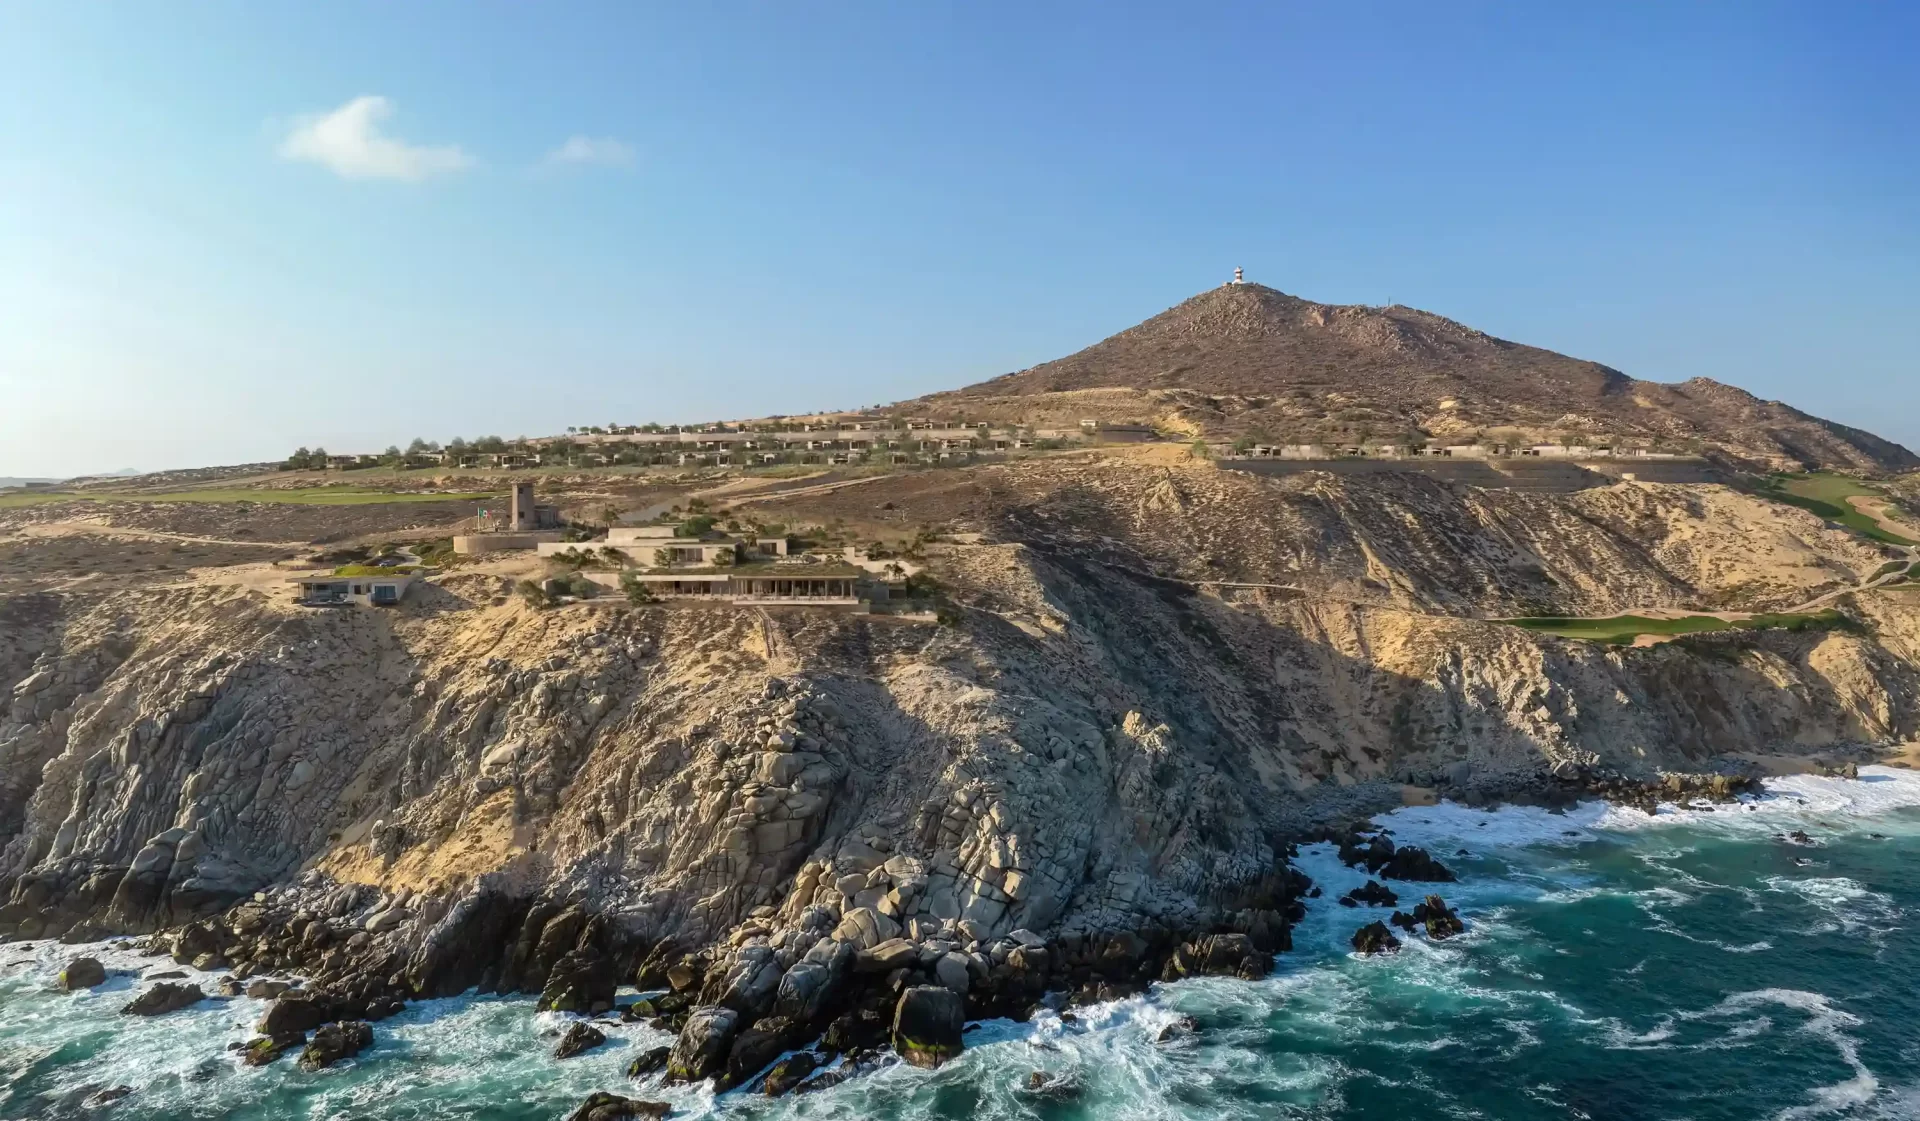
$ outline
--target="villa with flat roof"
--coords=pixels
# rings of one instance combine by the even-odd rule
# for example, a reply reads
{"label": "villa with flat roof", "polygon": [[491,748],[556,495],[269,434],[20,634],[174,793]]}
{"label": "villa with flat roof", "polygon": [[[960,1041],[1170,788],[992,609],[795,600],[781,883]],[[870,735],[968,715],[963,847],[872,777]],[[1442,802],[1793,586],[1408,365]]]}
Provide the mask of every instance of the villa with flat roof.
{"label": "villa with flat roof", "polygon": [[297,602],[305,606],[362,605],[391,606],[401,603],[417,576],[403,571],[391,574],[369,575],[342,575],[335,573],[311,573],[290,577],[288,582],[298,586]]}
{"label": "villa with flat roof", "polygon": [[831,562],[808,563],[791,561],[743,564],[729,567],[660,568],[627,574],[623,577],[643,584],[657,596],[672,598],[703,598],[745,605],[797,604],[854,607],[863,603],[862,592],[871,575],[856,566]]}

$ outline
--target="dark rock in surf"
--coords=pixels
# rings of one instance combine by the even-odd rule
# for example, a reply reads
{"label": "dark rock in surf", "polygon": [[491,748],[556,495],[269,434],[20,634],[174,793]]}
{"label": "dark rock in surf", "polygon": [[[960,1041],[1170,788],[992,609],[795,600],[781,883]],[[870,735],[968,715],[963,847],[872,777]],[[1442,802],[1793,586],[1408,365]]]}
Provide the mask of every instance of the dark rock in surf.
{"label": "dark rock in surf", "polygon": [[782,1096],[792,1091],[818,1068],[818,1060],[811,1052],[799,1052],[776,1062],[761,1085],[761,1092],[768,1097]]}
{"label": "dark rock in surf", "polygon": [[205,995],[197,985],[184,985],[162,982],[142,992],[132,1001],[121,1009],[123,1015],[155,1016],[182,1009],[205,999]]}
{"label": "dark rock in surf", "polygon": [[73,991],[79,989],[90,989],[103,983],[106,979],[106,972],[103,965],[95,958],[85,956],[73,958],[60,973],[58,979],[61,988],[67,991]]}
{"label": "dark rock in surf", "polygon": [[906,989],[897,1002],[893,1027],[893,1043],[895,1051],[910,1064],[925,1068],[935,1068],[957,1057],[963,1051],[964,1009],[962,998],[944,986],[919,985]]}
{"label": "dark rock in surf", "polygon": [[1382,922],[1376,921],[1358,929],[1351,939],[1352,949],[1363,955],[1368,955],[1398,951],[1401,944]]}
{"label": "dark rock in surf", "polygon": [[641,1078],[659,1071],[666,1066],[671,1050],[670,1046],[660,1046],[642,1053],[633,1059],[626,1072],[628,1078]]}
{"label": "dark rock in surf", "polygon": [[669,1055],[666,1078],[668,1082],[697,1082],[719,1072],[726,1062],[734,1037],[739,1029],[740,1015],[731,1009],[709,1006],[694,1009],[688,1016],[687,1021]]}
{"label": "dark rock in surf", "polygon": [[372,1045],[374,1039],[372,1027],[364,1021],[346,1021],[327,1024],[316,1031],[299,1058],[298,1065],[302,1071],[314,1072],[355,1056]]}
{"label": "dark rock in surf", "polygon": [[566,1059],[604,1044],[607,1040],[605,1034],[585,1022],[575,1022],[569,1026],[555,1050],[553,1057],[558,1060]]}
{"label": "dark rock in surf", "polygon": [[630,1121],[637,1118],[653,1121],[668,1117],[672,1111],[670,1103],[631,1099],[605,1092],[595,1092],[568,1117],[568,1121]]}
{"label": "dark rock in surf", "polygon": [[1397,905],[1398,898],[1395,893],[1375,880],[1369,879],[1363,886],[1350,891],[1337,900],[1341,905],[1352,907],[1361,905],[1391,907]]}

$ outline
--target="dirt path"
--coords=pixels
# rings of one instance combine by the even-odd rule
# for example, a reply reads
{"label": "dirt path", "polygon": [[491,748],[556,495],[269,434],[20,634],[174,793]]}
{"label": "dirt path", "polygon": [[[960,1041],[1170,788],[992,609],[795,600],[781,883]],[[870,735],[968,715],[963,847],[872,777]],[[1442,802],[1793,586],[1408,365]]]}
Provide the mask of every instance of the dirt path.
{"label": "dirt path", "polygon": [[184,543],[296,549],[306,549],[307,543],[263,540],[239,540],[203,537],[170,532],[117,526],[91,521],[61,521],[25,525],[16,531],[20,536],[48,538],[80,535],[117,537],[180,542]]}

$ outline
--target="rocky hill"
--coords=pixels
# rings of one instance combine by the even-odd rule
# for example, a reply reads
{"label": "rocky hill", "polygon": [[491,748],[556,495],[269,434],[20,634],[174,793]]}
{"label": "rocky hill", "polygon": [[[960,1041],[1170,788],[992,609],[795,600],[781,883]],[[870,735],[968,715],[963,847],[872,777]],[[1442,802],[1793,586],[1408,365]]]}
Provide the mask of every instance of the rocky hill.
{"label": "rocky hill", "polygon": [[[116,561],[116,576],[0,585],[0,940],[156,933],[151,947],[241,984],[303,978],[260,1022],[263,1061],[327,1021],[389,1016],[406,1001],[480,988],[541,994],[542,1008],[603,1012],[622,983],[665,992],[643,1014],[680,1033],[666,1076],[738,1084],[808,1039],[855,1054],[886,1039],[927,1062],[961,1047],[959,1018],[1022,1014],[1046,991],[1104,1000],[1161,977],[1263,974],[1310,900],[1292,846],[1348,827],[1416,790],[1463,799],[1732,793],[1731,752],[1853,753],[1920,734],[1920,602],[1902,590],[1859,590],[1895,553],[1797,508],[1714,485],[1618,483],[1563,494],[1484,490],[1411,473],[1255,475],[1146,448],[859,479],[744,498],[728,515],[913,547],[940,612],[893,618],[798,608],[584,603],[538,611],[513,595],[512,560],[486,560],[435,577],[396,609],[300,609],[254,544],[200,538],[191,569]],[[1642,648],[1549,637],[1499,620],[1515,613],[1785,607],[1830,592],[1844,625],[1722,633]],[[232,525],[188,505],[140,511],[140,526],[31,508],[8,515],[24,549],[89,537],[129,549]],[[1431,855],[1367,844],[1385,879],[1445,879]],[[329,537],[330,526],[283,519],[277,533]]]}
{"label": "rocky hill", "polygon": [[1217,435],[1255,434],[1280,442],[1472,436],[1477,433],[1535,442],[1597,438],[1716,449],[1768,466],[1900,470],[1920,466],[1920,460],[1900,445],[1702,377],[1671,385],[1636,380],[1610,367],[1493,337],[1448,319],[1412,308],[1325,305],[1252,283],[1214,288],[1070,356],[969,387],[901,404],[895,412],[1073,424],[1080,417],[1153,422],[1178,430]]}

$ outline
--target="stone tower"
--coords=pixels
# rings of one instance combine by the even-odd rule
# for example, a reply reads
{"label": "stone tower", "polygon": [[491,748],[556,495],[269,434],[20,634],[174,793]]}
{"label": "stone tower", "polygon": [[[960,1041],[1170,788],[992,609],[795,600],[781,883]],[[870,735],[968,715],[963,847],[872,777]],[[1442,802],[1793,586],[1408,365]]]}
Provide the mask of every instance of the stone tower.
{"label": "stone tower", "polygon": [[532,481],[515,481],[512,485],[508,529],[514,532],[536,530],[538,521],[534,498],[534,487]]}

